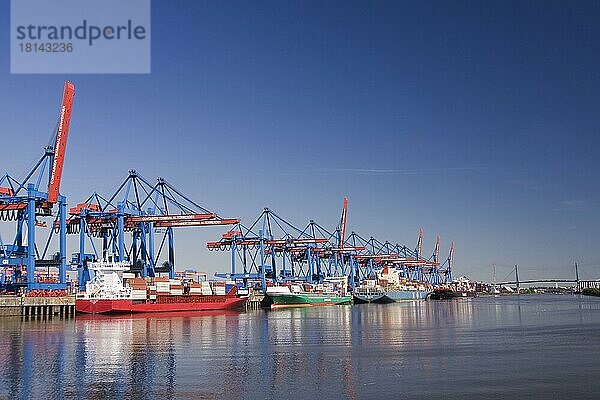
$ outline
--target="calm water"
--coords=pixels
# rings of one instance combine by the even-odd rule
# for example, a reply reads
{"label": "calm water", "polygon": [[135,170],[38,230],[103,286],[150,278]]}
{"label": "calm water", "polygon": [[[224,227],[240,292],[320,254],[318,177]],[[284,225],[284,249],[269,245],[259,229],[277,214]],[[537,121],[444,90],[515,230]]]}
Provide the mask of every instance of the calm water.
{"label": "calm water", "polygon": [[330,399],[469,398],[600,398],[600,298],[543,295],[533,296],[483,298],[442,302],[415,302],[386,305],[364,305],[206,315],[156,315],[140,317],[96,318],[45,322],[6,318],[0,320],[0,398],[163,399],[218,399]]}

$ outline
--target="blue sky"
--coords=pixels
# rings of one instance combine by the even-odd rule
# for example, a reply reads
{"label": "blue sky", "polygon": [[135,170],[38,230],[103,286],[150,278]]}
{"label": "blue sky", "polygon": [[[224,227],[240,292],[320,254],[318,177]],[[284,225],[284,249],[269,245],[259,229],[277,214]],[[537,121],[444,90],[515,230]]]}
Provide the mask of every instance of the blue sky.
{"label": "blue sky", "polygon": [[[152,74],[141,75],[11,75],[9,55],[9,1],[0,0],[0,114],[3,155],[0,169],[19,176],[37,158],[55,126],[63,80],[71,79],[77,87],[62,190],[73,204],[93,191],[110,193],[132,167],[148,178],[163,176],[208,209],[249,222],[267,205],[300,227],[312,219],[332,228],[337,223],[344,194],[350,196],[349,230],[414,246],[420,226],[424,228],[426,252],[432,252],[436,234],[441,234],[444,254],[453,239],[456,243],[456,271],[480,279],[491,279],[491,263],[496,262],[500,279],[518,263],[522,277],[569,276],[574,261],[579,261],[585,278],[600,277],[600,257],[596,241],[600,219],[599,167],[600,79],[600,5],[596,2],[442,2],[256,2],[152,1]],[[209,271],[228,270],[227,258],[204,251],[204,241],[218,238],[223,229],[210,228],[198,231],[188,229],[177,232],[177,262]]]}

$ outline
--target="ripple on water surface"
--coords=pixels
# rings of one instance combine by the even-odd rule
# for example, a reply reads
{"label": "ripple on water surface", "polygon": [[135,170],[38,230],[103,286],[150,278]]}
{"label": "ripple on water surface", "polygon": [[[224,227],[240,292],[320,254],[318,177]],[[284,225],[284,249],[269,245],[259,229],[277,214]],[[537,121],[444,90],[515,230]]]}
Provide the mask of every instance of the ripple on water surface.
{"label": "ripple on water surface", "polygon": [[42,321],[0,318],[1,373],[0,398],[54,398],[199,399],[222,398],[232,399],[293,398],[297,399],[378,398],[464,398],[471,395],[489,398],[595,398],[600,389],[600,363],[597,356],[600,352],[600,299],[582,296],[534,296],[492,297],[441,302],[425,301],[392,304],[305,308],[218,314],[163,314]]}

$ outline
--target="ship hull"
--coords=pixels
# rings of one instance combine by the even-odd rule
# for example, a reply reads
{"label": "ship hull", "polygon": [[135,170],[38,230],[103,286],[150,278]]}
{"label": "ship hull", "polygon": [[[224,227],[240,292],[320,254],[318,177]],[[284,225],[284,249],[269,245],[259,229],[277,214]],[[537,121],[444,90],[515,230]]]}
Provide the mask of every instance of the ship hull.
{"label": "ship hull", "polygon": [[229,310],[243,307],[246,301],[245,298],[232,297],[220,298],[222,296],[177,296],[177,298],[172,298],[175,296],[169,296],[154,303],[141,300],[121,299],[76,299],[76,311],[80,313],[95,314],[115,314],[138,313],[173,312],[192,311]]}
{"label": "ship hull", "polygon": [[415,300],[425,300],[430,292],[428,291],[408,290],[403,291],[391,291],[375,293],[356,293],[353,295],[355,304],[368,303],[372,303],[385,304],[404,301]]}
{"label": "ship hull", "polygon": [[372,302],[379,303],[390,303],[411,300],[425,300],[430,292],[426,291],[414,290],[402,290],[398,291],[387,291],[382,297]]}
{"label": "ship hull", "polygon": [[288,307],[303,307],[318,306],[337,305],[350,304],[352,300],[352,296],[334,296],[318,295],[296,294],[268,294],[272,309]]}
{"label": "ship hull", "polygon": [[440,289],[438,290],[434,290],[431,294],[430,298],[433,300],[447,300],[457,298],[470,298],[477,297],[477,293],[470,291],[457,291],[446,289]]}
{"label": "ship hull", "polygon": [[380,300],[386,295],[382,293],[354,293],[353,295],[353,299],[355,304],[361,304],[378,302]]}

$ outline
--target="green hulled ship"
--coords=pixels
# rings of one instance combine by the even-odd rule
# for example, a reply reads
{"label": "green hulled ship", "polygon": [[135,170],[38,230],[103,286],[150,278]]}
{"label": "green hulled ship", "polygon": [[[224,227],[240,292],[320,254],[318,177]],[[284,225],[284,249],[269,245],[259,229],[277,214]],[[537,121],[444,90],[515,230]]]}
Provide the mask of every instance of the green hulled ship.
{"label": "green hulled ship", "polygon": [[295,307],[310,306],[316,306],[337,305],[350,304],[353,296],[336,293],[324,293],[300,291],[298,290],[291,291],[289,287],[285,287],[276,287],[268,288],[266,295],[270,303],[271,308]]}

